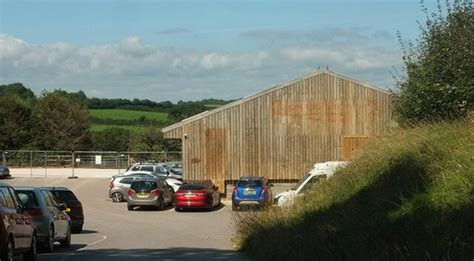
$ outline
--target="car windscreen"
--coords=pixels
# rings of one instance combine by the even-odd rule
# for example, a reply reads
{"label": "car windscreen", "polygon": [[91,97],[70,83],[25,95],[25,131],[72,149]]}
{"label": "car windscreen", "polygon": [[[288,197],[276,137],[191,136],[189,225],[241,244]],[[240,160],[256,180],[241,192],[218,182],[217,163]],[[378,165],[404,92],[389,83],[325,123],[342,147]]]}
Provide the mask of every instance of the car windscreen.
{"label": "car windscreen", "polygon": [[185,184],[180,186],[179,191],[186,190],[202,190],[206,189],[203,185],[193,184]]}
{"label": "car windscreen", "polygon": [[62,202],[65,202],[78,201],[78,200],[74,194],[72,193],[74,192],[63,190],[65,191],[59,190],[52,190],[51,192],[55,198]]}
{"label": "car windscreen", "polygon": [[23,205],[27,207],[25,208],[34,208],[39,206],[35,193],[32,191],[22,191],[16,190],[16,193],[20,199]]}
{"label": "car windscreen", "polygon": [[249,188],[261,187],[262,185],[262,181],[260,180],[240,180],[237,185],[238,187]]}
{"label": "car windscreen", "polygon": [[156,181],[134,181],[131,185],[130,189],[137,191],[150,191],[156,189],[157,187],[158,186]]}
{"label": "car windscreen", "polygon": [[308,173],[308,174],[305,175],[296,185],[291,188],[291,190],[297,190],[301,185],[302,184],[312,175]]}

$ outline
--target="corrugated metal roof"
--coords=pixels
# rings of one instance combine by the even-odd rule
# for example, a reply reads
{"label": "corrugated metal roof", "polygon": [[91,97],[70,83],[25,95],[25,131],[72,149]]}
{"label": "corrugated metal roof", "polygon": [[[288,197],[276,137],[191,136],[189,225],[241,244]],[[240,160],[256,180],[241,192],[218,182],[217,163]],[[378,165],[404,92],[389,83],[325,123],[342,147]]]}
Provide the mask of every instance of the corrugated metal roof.
{"label": "corrugated metal roof", "polygon": [[179,122],[169,126],[162,129],[162,132],[165,133],[182,126],[213,114],[241,104],[249,101],[271,92],[284,88],[290,85],[295,83],[324,73],[330,75],[350,81],[363,86],[369,88],[388,94],[391,93],[387,90],[381,88],[359,80],[356,80],[347,76],[331,71],[327,69],[322,69],[309,74],[308,74],[286,82],[276,85],[272,87],[255,93],[244,97],[238,100],[228,104],[219,107],[210,111],[206,111],[188,118],[184,119]]}

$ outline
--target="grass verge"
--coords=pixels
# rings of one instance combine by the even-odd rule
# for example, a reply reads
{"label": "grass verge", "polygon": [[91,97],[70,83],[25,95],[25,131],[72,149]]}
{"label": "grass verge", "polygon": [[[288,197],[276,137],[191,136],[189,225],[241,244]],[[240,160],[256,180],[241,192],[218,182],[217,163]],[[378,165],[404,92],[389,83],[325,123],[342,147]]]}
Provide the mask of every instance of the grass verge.
{"label": "grass verge", "polygon": [[239,248],[258,260],[441,260],[474,260],[474,125],[472,119],[464,122],[436,124],[398,131],[375,141],[348,167],[338,172],[330,179],[320,184],[295,202],[292,206],[284,208],[274,208],[268,211],[240,216],[237,220],[237,233],[233,240]]}

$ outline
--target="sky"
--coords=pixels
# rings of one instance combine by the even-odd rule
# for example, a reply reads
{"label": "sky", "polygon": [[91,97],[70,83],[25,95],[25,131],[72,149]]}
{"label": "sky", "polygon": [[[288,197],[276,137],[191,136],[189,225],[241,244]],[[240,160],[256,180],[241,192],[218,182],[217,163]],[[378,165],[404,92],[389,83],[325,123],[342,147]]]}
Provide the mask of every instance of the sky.
{"label": "sky", "polygon": [[[199,100],[208,98],[236,99],[326,67],[334,71],[383,88],[392,89],[396,85],[391,73],[402,69],[402,52],[396,34],[399,30],[404,40],[415,40],[419,34],[418,21],[425,22],[425,16],[417,0],[186,0],[0,0],[0,84],[20,82],[38,94],[43,90],[61,89],[72,92],[83,90],[88,97],[142,99],[157,101]],[[428,10],[435,10],[435,0],[425,1]]]}

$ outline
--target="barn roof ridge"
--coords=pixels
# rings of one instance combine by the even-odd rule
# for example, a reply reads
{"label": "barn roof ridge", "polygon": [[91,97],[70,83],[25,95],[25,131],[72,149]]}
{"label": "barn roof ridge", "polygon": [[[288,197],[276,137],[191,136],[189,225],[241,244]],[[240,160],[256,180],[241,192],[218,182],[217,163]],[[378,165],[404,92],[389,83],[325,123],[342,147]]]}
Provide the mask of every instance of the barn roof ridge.
{"label": "barn roof ridge", "polygon": [[161,131],[165,133],[186,124],[202,118],[204,117],[221,111],[241,104],[259,97],[263,95],[274,91],[280,89],[284,88],[292,84],[324,73],[356,83],[365,87],[389,94],[389,91],[376,86],[347,76],[327,69],[320,69],[313,72],[285,82],[277,84],[271,87],[254,93],[243,97],[235,101],[221,106],[209,111],[205,111],[198,114],[182,120],[174,124],[164,128]]}

